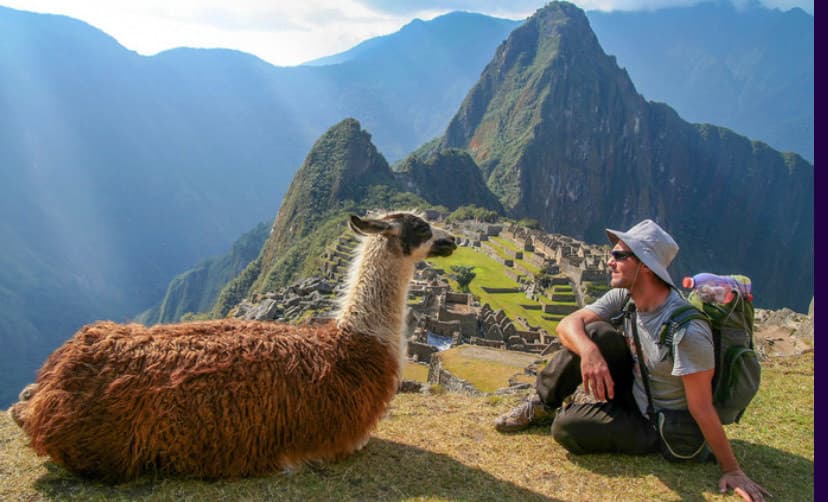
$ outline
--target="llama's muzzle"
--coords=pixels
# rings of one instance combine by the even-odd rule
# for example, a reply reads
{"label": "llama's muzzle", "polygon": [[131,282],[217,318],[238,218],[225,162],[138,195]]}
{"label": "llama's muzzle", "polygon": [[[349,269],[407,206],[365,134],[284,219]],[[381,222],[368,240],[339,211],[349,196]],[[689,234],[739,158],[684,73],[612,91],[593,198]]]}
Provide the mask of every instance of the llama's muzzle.
{"label": "llama's muzzle", "polygon": [[443,257],[450,256],[457,247],[453,235],[435,240],[429,252],[429,256],[432,257],[436,256]]}

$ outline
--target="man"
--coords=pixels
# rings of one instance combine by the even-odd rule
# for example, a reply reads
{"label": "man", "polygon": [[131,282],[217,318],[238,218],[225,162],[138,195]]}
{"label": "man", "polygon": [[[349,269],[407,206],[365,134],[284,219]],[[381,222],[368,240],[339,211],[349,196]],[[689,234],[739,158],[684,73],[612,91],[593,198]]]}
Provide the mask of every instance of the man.
{"label": "man", "polygon": [[[503,433],[521,430],[533,425],[552,422],[552,437],[573,454],[608,452],[645,454],[659,451],[662,439],[647,416],[649,391],[655,410],[688,410],[721,468],[720,492],[732,488],[746,501],[763,501],[768,492],[741,471],[713,404],[711,384],[715,367],[712,333],[706,322],[694,320],[676,333],[673,358],[664,352],[670,349],[658,345],[658,332],[675,308],[687,302],[677,291],[667,269],[679,249],[672,237],[651,220],[645,220],[625,232],[607,229],[609,240],[614,245],[609,262],[612,289],[594,303],[569,315],[558,324],[557,333],[565,349],[558,351],[538,376],[535,393],[521,405],[495,421],[495,428]],[[629,320],[622,334],[607,322],[623,310],[630,298],[636,307],[635,321],[649,385],[647,389],[639,367],[640,360]],[[570,403],[561,408],[563,401],[581,384],[597,403]]]}

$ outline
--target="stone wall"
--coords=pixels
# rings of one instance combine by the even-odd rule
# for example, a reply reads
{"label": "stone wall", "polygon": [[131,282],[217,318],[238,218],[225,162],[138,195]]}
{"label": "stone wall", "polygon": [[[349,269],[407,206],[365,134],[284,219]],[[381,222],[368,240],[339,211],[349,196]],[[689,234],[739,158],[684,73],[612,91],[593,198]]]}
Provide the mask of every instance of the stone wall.
{"label": "stone wall", "polygon": [[[437,322],[444,324],[454,326],[454,329],[459,332],[462,338],[466,339],[479,334],[479,323],[477,314],[473,312],[467,313],[460,313],[452,312],[443,307],[438,311]],[[444,336],[452,336],[450,334]]]}
{"label": "stone wall", "polygon": [[445,321],[437,320],[430,318],[426,318],[423,323],[423,327],[424,329],[440,336],[451,338],[455,336],[455,333],[461,333],[462,331],[461,323],[459,320]]}
{"label": "stone wall", "polygon": [[442,368],[442,361],[438,355],[431,359],[428,376],[428,383],[433,385],[437,384],[449,391],[462,393],[475,396],[479,396],[484,394],[479,391],[466,381],[455,376]]}
{"label": "stone wall", "polygon": [[544,313],[551,314],[557,314],[566,315],[570,313],[575,312],[580,307],[576,306],[565,305],[551,304],[543,304],[543,309]]}
{"label": "stone wall", "polygon": [[467,305],[471,305],[472,296],[467,293],[462,293],[456,292],[446,291],[444,297],[444,302],[447,303]]}
{"label": "stone wall", "polygon": [[593,269],[588,268],[581,273],[580,282],[609,282],[610,278],[611,278],[609,270],[604,270],[595,268]]}
{"label": "stone wall", "polygon": [[500,340],[492,340],[476,337],[470,338],[470,344],[478,345],[488,347],[500,349],[506,349],[506,345],[504,341]]}
{"label": "stone wall", "polygon": [[481,288],[488,293],[492,294],[503,293],[519,293],[523,291],[519,288],[494,288],[485,286],[481,286]]}
{"label": "stone wall", "polygon": [[408,356],[416,361],[430,363],[433,354],[439,352],[435,347],[422,342],[410,341],[408,344]]}
{"label": "stone wall", "polygon": [[484,242],[481,247],[481,250],[488,256],[499,263],[500,263],[507,267],[514,267],[514,260],[512,259],[503,257],[499,255],[491,242]]}

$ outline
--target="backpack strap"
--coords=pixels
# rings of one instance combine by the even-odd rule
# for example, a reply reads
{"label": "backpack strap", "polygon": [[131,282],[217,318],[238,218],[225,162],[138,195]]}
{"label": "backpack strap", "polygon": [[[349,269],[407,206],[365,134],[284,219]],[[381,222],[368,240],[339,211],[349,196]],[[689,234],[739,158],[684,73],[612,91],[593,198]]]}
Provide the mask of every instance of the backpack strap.
{"label": "backpack strap", "polygon": [[634,302],[628,301],[624,311],[628,313],[631,329],[637,355],[637,363],[642,376],[642,380],[647,398],[647,408],[646,413],[648,421],[655,427],[657,427],[656,420],[656,415],[649,383],[649,373],[644,362],[643,353],[637,328],[636,309]]}
{"label": "backpack strap", "polygon": [[610,317],[609,321],[614,327],[618,328],[622,327],[625,320],[630,317],[635,311],[635,303],[631,300],[631,295],[628,291],[622,303],[622,309],[617,313]]}
{"label": "backpack strap", "polygon": [[708,324],[712,321],[707,314],[699,310],[691,304],[686,304],[675,309],[667,320],[663,323],[659,332],[658,341],[659,345],[668,345],[671,357],[673,357],[674,341],[674,337],[678,330],[685,326],[690,322],[694,320],[699,320],[707,322]]}

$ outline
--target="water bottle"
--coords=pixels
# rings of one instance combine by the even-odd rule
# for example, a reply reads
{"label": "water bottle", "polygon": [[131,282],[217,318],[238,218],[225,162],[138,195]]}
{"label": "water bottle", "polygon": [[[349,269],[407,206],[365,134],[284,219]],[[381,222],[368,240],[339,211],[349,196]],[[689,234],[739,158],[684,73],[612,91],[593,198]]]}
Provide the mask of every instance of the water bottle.
{"label": "water bottle", "polygon": [[684,277],[682,284],[686,288],[695,290],[703,302],[728,303],[732,301],[735,297],[738,294],[752,302],[751,281],[748,277],[741,275],[720,275],[709,273],[701,273],[690,277]]}

